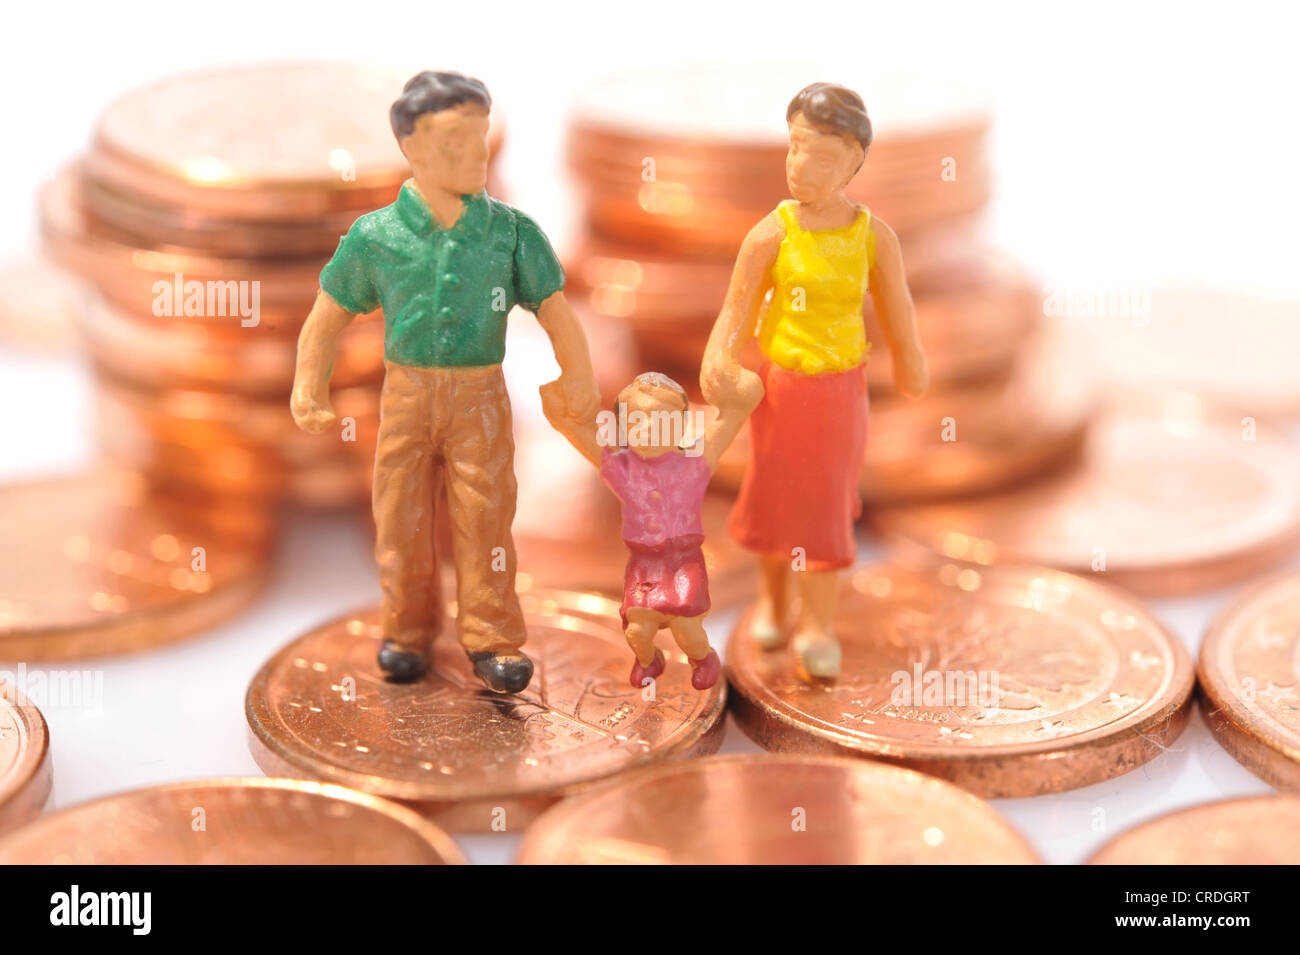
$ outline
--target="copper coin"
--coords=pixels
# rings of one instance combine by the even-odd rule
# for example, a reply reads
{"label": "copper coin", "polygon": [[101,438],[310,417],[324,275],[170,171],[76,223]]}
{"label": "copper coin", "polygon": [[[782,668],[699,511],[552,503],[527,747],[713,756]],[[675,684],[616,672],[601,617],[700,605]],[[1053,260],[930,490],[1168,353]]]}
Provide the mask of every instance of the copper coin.
{"label": "copper coin", "polygon": [[953,559],[985,564],[997,561],[1041,563],[1084,574],[1094,574],[1143,593],[1174,594],[1223,585],[1275,564],[1293,550],[1300,537],[1300,457],[1275,426],[1217,409],[1183,393],[1151,403],[1112,409],[1095,424],[1079,467],[1061,471],[1044,480],[995,494],[949,502],[877,511],[872,522],[889,537],[920,544]]}
{"label": "copper coin", "polygon": [[1279,789],[1300,789],[1300,572],[1286,571],[1250,588],[1219,614],[1208,630],[1201,647],[1198,670],[1202,707],[1211,731],[1223,747],[1252,772]]}
{"label": "copper coin", "polygon": [[1178,810],[1132,828],[1111,840],[1087,861],[1095,865],[1300,865],[1300,795],[1266,795],[1225,800]]}
{"label": "copper coin", "polygon": [[730,639],[726,659],[734,712],[743,730],[764,748],[780,751],[844,753],[894,762],[944,778],[984,797],[1025,796],[1077,788],[1127,772],[1161,754],[1186,725],[1193,682],[1192,663],[1178,641],[1133,598],[1102,584],[1052,570],[1014,567],[973,568],[941,563],[924,569],[883,566],[853,571],[842,592],[834,628],[844,652],[843,675],[832,682],[810,682],[800,676],[792,651],[760,651],[749,634],[750,614],[742,618]]}
{"label": "copper coin", "polygon": [[1234,292],[1202,289],[1157,289],[1153,291],[1133,290],[1129,296],[1109,299],[1070,301],[1063,289],[1047,302],[1076,317],[1080,326],[1094,335],[1106,358],[1103,368],[1110,382],[1122,386],[1186,390],[1255,415],[1294,415],[1300,412],[1300,378],[1295,371],[1295,356],[1300,353],[1300,302],[1256,297]]}
{"label": "copper coin", "polygon": [[101,183],[153,203],[178,206],[227,219],[310,220],[339,208],[368,209],[389,203],[410,170],[392,134],[388,119],[389,108],[414,70],[342,64],[302,63],[261,65],[187,73],[126,94],[104,109],[87,162],[91,176]]}
{"label": "copper coin", "polygon": [[405,802],[454,831],[520,831],[541,810],[561,797],[615,773],[655,761],[713,752],[720,746],[725,692],[722,682],[706,692],[692,689],[686,657],[661,638],[668,667],[650,692],[628,685],[632,657],[622,635],[615,603],[598,595],[539,590],[521,593],[528,629],[526,649],[537,667],[529,689],[508,697],[490,692],[477,680],[449,621],[436,645],[433,668],[420,682],[402,685],[385,681],[375,661],[379,635],[375,610],[343,617],[298,638],[266,663],[251,682],[245,701],[253,756],[267,773],[325,779]]}
{"label": "copper coin", "polygon": [[[316,298],[320,268],[325,264],[325,256],[279,259],[224,257],[198,249],[143,245],[125,233],[99,225],[85,214],[80,193],[80,170],[75,167],[63,170],[42,189],[40,200],[41,232],[47,253],[60,265],[93,282],[106,298],[132,313],[150,314],[166,288],[174,288],[179,275],[183,297],[186,282],[199,282],[205,287],[204,309],[208,283],[258,283],[259,325],[273,326],[268,313],[295,316],[299,325]],[[214,298],[214,310],[221,314],[200,316],[221,325],[238,325],[251,318],[252,285],[235,287],[235,293],[246,297],[235,302],[226,291],[221,299]],[[244,304],[250,307],[248,317],[232,313]],[[179,305],[164,306],[177,312]],[[223,284],[213,289],[229,289]]]}
{"label": "copper coin", "polygon": [[272,522],[265,511],[235,502],[208,502],[158,495],[138,476],[107,472],[0,487],[0,521],[8,534],[0,580],[0,658],[27,661],[77,658],[128,651],[173,641],[215,625],[247,606],[265,582]]}
{"label": "copper coin", "polygon": [[108,796],[53,813],[0,840],[0,863],[11,865],[204,865],[465,864],[466,860],[450,836],[414,812],[386,800],[335,785],[296,780],[235,777],[164,784]]}
{"label": "copper coin", "polygon": [[49,732],[42,713],[5,680],[5,674],[0,671],[0,834],[24,824],[39,815],[50,797],[52,786],[52,768],[49,750]]}
{"label": "copper coin", "polygon": [[544,814],[526,834],[517,861],[526,864],[832,864],[1034,864],[1040,861],[1031,846],[987,803],[940,780],[905,769],[874,762],[811,756],[746,755],[703,759],[640,770],[564,802]]}
{"label": "copper coin", "polygon": [[[241,335],[224,334],[214,326],[195,322],[175,322],[168,318],[130,316],[104,301],[93,301],[80,311],[78,325],[94,364],[123,380],[138,386],[159,388],[210,388],[287,400],[295,373],[296,347],[292,340],[251,326]],[[368,318],[352,323],[341,336],[331,381],[335,389],[380,381],[384,374],[383,344],[384,330],[382,319]]]}

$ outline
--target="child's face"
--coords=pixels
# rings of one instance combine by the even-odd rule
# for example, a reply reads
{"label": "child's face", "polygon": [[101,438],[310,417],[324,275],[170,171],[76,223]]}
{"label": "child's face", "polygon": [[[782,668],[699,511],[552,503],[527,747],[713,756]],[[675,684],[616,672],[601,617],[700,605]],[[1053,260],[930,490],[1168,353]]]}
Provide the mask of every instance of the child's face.
{"label": "child's face", "polygon": [[619,401],[626,406],[628,445],[635,452],[644,457],[651,457],[680,450],[679,445],[685,435],[686,415],[680,395],[667,389],[635,383],[620,393]]}

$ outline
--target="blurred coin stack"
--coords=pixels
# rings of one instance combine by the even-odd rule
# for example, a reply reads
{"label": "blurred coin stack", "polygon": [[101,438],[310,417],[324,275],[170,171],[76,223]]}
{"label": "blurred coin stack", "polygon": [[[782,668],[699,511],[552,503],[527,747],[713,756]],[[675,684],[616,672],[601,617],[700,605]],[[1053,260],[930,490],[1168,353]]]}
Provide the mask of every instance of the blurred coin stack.
{"label": "blurred coin stack", "polygon": [[319,271],[357,216],[391,202],[410,172],[385,119],[409,72],[341,65],[268,65],[183,75],[128,94],[105,109],[88,152],[49,183],[41,198],[42,237],[53,258],[91,281],[99,293],[79,317],[84,342],[97,376],[100,439],[106,456],[168,487],[317,506],[337,506],[366,496],[378,420],[378,389],[383,376],[383,323],[378,313],[358,318],[343,336],[332,382],[339,432],[314,436],[296,430],[288,410],[298,332],[317,294]]}
{"label": "blurred coin stack", "polygon": [[[867,371],[874,406],[862,493],[871,504],[943,496],[999,486],[1063,460],[1081,444],[1092,404],[1061,342],[1041,328],[1041,298],[1035,283],[987,238],[982,215],[990,199],[989,116],[981,98],[961,94],[961,85],[903,77],[874,83],[845,83],[863,93],[877,133],[863,168],[849,186],[849,195],[898,232],[934,385],[931,395],[917,405],[901,400],[894,388],[888,343],[867,299],[865,315],[873,352]],[[582,235],[569,259],[571,287],[584,296],[598,320],[626,323],[635,338],[640,366],[666,372],[694,391],[707,338],[723,301],[736,255],[746,233],[788,195],[785,182],[785,105],[801,87],[824,77],[821,70],[768,69],[752,73],[733,68],[622,76],[600,84],[579,98],[570,127],[569,164],[583,203]],[[719,484],[737,484],[747,455],[742,434],[719,471]],[[941,423],[950,416],[961,431],[960,452]]]}

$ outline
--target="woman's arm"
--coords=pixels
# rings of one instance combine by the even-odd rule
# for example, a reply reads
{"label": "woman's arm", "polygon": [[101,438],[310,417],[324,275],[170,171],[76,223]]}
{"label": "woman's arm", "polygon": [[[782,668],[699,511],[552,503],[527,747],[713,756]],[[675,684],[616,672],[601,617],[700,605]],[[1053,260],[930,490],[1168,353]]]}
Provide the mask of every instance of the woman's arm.
{"label": "woman's arm", "polygon": [[754,333],[762,303],[770,287],[770,271],[784,236],[784,227],[776,215],[770,215],[758,223],[745,238],[738,256],[724,303],[710,335],[702,361],[700,384],[706,401],[721,408],[740,399],[742,407],[746,399],[739,392],[751,392],[758,378],[739,364],[741,351]]}
{"label": "woman's arm", "polygon": [[929,375],[925,357],[920,344],[913,305],[904,270],[900,245],[894,231],[882,220],[874,219],[872,225],[876,235],[875,260],[869,276],[869,289],[876,312],[893,356],[895,382],[899,391],[908,398],[917,399],[924,395],[929,386]]}

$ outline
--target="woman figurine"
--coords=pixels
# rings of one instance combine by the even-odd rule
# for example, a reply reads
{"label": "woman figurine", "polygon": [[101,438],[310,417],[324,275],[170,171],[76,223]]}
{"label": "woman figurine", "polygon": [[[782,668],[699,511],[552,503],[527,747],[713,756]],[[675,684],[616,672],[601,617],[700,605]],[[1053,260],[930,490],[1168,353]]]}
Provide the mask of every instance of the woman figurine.
{"label": "woman figurine", "polygon": [[[701,385],[706,401],[722,405],[755,388],[754,373],[741,365],[739,356],[756,329],[763,361],[757,374],[765,394],[751,418],[751,455],[730,523],[732,536],[760,557],[761,587],[751,631],[759,646],[776,649],[790,639],[805,673],[812,677],[831,678],[841,671],[841,651],[832,627],[840,570],[853,566],[856,553],[853,525],[861,510],[858,479],[864,456],[868,422],[864,296],[868,290],[892,352],[896,385],[905,397],[920,398],[929,384],[896,233],[847,196],[846,188],[865,160],[873,132],[862,98],[835,83],[815,83],[798,92],[787,108],[789,143],[785,170],[790,197],[752,229],[742,244],[723,308],[712,331],[702,364]],[[792,621],[792,580],[799,581],[800,618]]]}

